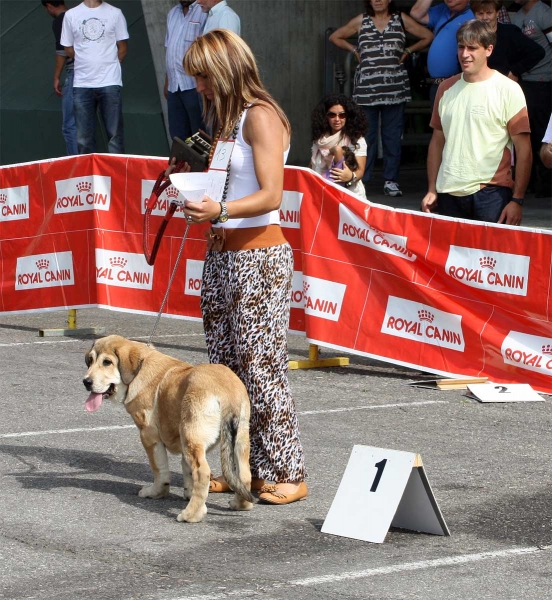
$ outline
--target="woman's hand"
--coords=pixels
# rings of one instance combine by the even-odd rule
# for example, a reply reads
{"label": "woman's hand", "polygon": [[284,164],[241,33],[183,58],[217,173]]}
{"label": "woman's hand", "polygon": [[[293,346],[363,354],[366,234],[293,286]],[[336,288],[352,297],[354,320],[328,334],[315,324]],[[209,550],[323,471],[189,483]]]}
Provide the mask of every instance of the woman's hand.
{"label": "woman's hand", "polygon": [[344,184],[349,183],[353,177],[353,173],[345,164],[343,169],[335,168],[335,167],[330,170],[330,174],[333,181]]}
{"label": "woman's hand", "polygon": [[402,64],[407,61],[410,55],[411,54],[405,51],[406,52],[403,52],[399,61],[399,64]]}
{"label": "woman's hand", "polygon": [[191,224],[198,224],[217,219],[220,215],[221,211],[221,206],[220,202],[216,202],[206,195],[201,202],[193,202],[185,201],[184,206],[184,212],[187,222]]}
{"label": "woman's hand", "polygon": [[188,163],[184,162],[182,164],[178,169],[177,164],[176,156],[169,160],[169,165],[165,172],[165,177],[168,178],[172,173],[189,172],[191,171],[191,167]]}

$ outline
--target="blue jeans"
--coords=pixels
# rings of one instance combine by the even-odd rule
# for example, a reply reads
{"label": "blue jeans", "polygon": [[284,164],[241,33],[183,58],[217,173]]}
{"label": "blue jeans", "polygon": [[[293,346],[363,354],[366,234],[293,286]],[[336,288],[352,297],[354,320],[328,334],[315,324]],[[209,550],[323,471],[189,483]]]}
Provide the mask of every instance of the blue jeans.
{"label": "blue jeans", "polygon": [[186,91],[168,92],[167,102],[168,112],[169,130],[171,138],[178,137],[183,140],[185,140],[200,129],[206,130],[202,117],[202,106],[201,97],[195,89],[191,89]]}
{"label": "blue jeans", "polygon": [[78,151],[76,129],[76,125],[73,106],[73,88],[74,70],[66,70],[66,77],[62,89],[62,132],[66,145],[67,156],[77,155]]}
{"label": "blue jeans", "polygon": [[77,132],[77,141],[79,154],[96,153],[96,142],[95,138],[96,124],[96,113],[98,109],[108,137],[108,152],[124,154],[124,140],[122,106],[122,86],[107,86],[99,88],[87,88],[73,87],[74,110]]}
{"label": "blue jeans", "polygon": [[400,104],[368,106],[364,105],[362,107],[368,119],[369,127],[366,137],[368,147],[366,168],[362,181],[367,182],[371,179],[377,151],[378,121],[381,117],[381,132],[383,155],[383,176],[386,181],[398,182],[402,147],[402,137],[404,126],[404,120],[405,102]]}
{"label": "blue jeans", "polygon": [[448,194],[438,194],[437,209],[439,214],[446,216],[497,223],[504,208],[510,202],[512,195],[512,189],[507,187],[501,186],[488,185],[477,192],[473,194],[465,196],[455,196]]}

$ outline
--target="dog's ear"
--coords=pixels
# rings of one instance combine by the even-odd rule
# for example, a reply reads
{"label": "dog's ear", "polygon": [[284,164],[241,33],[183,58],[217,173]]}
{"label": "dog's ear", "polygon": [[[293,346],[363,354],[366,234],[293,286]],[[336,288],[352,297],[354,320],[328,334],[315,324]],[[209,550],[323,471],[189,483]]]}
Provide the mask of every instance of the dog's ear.
{"label": "dog's ear", "polygon": [[85,362],[87,367],[90,367],[92,363],[94,360],[93,349],[94,351],[94,344],[90,349],[85,355]]}
{"label": "dog's ear", "polygon": [[131,344],[126,344],[114,349],[114,353],[118,359],[118,367],[122,380],[125,385],[129,385],[137,375],[141,368],[143,362],[141,349],[136,347]]}

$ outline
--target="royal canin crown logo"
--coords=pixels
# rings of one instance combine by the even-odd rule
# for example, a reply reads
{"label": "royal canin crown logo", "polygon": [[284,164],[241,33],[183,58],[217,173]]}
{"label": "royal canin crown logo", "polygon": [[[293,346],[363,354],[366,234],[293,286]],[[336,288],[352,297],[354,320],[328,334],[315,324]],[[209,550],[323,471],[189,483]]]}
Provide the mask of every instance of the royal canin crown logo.
{"label": "royal canin crown logo", "polygon": [[109,258],[109,263],[114,267],[123,268],[127,265],[128,261],[128,260],[122,257],[111,257],[113,258]]}
{"label": "royal canin crown logo", "polygon": [[411,261],[416,261],[416,255],[407,248],[408,242],[408,238],[405,236],[383,231],[376,227],[367,223],[366,220],[342,204],[339,204],[339,213],[338,239],[344,241],[366,247],[372,250]]}
{"label": "royal canin crown logo", "polygon": [[463,352],[465,347],[461,315],[445,312],[433,307],[425,306],[418,303],[404,298],[389,296],[386,309],[381,328],[381,332],[393,336]]}
{"label": "royal canin crown logo", "polygon": [[491,257],[483,257],[479,259],[480,266],[483,268],[488,268],[493,271],[497,263],[497,260]]}
{"label": "royal canin crown logo", "polygon": [[179,193],[178,189],[171,185],[165,191],[165,193],[168,198],[172,198],[176,199],[178,197]]}
{"label": "royal canin crown logo", "polygon": [[303,306],[306,314],[338,322],[347,286],[344,284],[329,280],[304,275],[302,288],[303,292]]}
{"label": "royal canin crown logo", "polygon": [[552,374],[552,339],[548,336],[544,336],[529,334],[523,332],[512,330],[505,337],[501,346],[501,353],[505,364],[541,373],[551,377]]}
{"label": "royal canin crown logo", "polygon": [[96,248],[95,252],[96,266],[96,283],[104,284],[112,286],[140,289],[146,289],[151,290],[153,283],[153,267],[147,264],[142,253],[127,253],[123,251],[113,251]]}
{"label": "royal canin crown logo", "polygon": [[70,286],[74,285],[74,272],[73,267],[72,252],[69,251],[65,252],[60,252],[18,257],[16,266],[15,277],[15,290],[25,290],[58,286]]}
{"label": "royal canin crown logo", "polygon": [[92,182],[82,181],[76,184],[77,189],[79,193],[88,192],[92,189]]}
{"label": "royal canin crown logo", "polygon": [[527,296],[528,292],[530,257],[525,255],[493,251],[491,250],[451,245],[444,270],[449,276],[467,286],[478,288],[483,290],[512,295]]}
{"label": "royal canin crown logo", "polygon": [[431,324],[434,320],[434,316],[430,311],[426,310],[419,310],[418,312],[418,316],[421,322],[422,321],[427,321]]}
{"label": "royal canin crown logo", "polygon": [[1,194],[0,195],[0,204],[4,204],[7,203],[7,194],[3,193]]}

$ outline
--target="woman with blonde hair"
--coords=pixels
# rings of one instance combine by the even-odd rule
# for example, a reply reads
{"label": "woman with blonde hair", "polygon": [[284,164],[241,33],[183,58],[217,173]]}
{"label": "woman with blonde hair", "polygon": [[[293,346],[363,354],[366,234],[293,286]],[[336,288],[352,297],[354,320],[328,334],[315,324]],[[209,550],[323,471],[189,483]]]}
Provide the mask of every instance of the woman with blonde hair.
{"label": "woman with blonde hair", "polygon": [[[227,177],[222,202],[206,197],[199,203],[187,203],[184,212],[190,223],[213,222],[202,277],[201,307],[210,362],[225,364],[238,374],[246,386],[251,400],[251,421],[250,425],[252,489],[260,492],[259,500],[273,504],[287,504],[307,497],[303,451],[299,436],[296,412],[287,376],[288,364],[287,337],[293,269],[292,251],[280,228],[279,208],[282,200],[285,161],[289,151],[291,126],[283,111],[262,85],[254,56],[243,40],[229,30],[217,29],[197,38],[184,58],[185,71],[196,78],[197,90],[203,97],[204,118],[216,134],[212,148],[220,140],[228,140],[216,153],[219,167],[219,150],[226,156]],[[226,481],[221,477],[211,479],[210,492],[230,491]]]}

